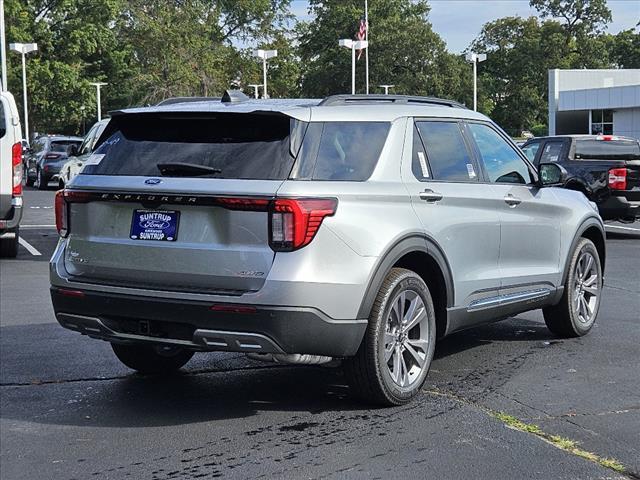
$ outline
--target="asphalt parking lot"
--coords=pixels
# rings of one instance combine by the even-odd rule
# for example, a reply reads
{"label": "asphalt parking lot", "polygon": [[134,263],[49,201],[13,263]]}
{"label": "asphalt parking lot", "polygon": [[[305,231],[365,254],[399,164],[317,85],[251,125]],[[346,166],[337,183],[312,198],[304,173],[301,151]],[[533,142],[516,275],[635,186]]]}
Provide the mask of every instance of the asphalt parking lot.
{"label": "asphalt parking lot", "polygon": [[181,374],[162,379],[134,374],[115,359],[108,345],[63,329],[54,320],[48,292],[47,261],[57,242],[52,205],[54,191],[25,191],[26,213],[22,227],[23,243],[17,260],[0,260],[0,478],[5,479],[35,479],[316,478],[534,478],[573,479],[640,478],[640,223],[608,225],[608,253],[604,297],[598,320],[591,334],[580,339],[558,340],[548,332],[539,312],[526,313],[508,321],[456,334],[440,342],[423,394],[416,402],[400,408],[374,409],[352,402],[339,369],[286,366],[254,362],[241,355],[225,353],[197,354]]}

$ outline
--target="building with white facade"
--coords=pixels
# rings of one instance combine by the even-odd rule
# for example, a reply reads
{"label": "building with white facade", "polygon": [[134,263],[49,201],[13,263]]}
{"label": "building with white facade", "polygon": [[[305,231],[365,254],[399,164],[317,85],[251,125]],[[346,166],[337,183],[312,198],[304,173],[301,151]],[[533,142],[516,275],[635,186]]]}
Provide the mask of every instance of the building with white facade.
{"label": "building with white facade", "polygon": [[611,134],[632,137],[640,139],[640,69],[594,70],[549,70],[549,135],[574,134]]}

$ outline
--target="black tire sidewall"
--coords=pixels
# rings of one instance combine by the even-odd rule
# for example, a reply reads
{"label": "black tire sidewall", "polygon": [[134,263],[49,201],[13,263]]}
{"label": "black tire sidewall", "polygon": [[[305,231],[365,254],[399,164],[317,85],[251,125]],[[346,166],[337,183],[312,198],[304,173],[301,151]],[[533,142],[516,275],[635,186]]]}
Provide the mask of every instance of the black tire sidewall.
{"label": "black tire sidewall", "polygon": [[9,232],[15,233],[15,238],[8,238],[0,239],[0,257],[9,258],[13,258],[17,257],[19,246],[19,226]]}
{"label": "black tire sidewall", "polygon": [[[418,393],[426,379],[435,349],[435,312],[432,299],[428,288],[422,279],[415,273],[406,271],[391,284],[391,286],[380,292],[384,297],[381,310],[372,312],[375,316],[372,323],[375,333],[372,337],[376,340],[370,347],[375,353],[375,368],[385,396],[390,397],[394,403],[402,404],[407,402]],[[426,365],[419,378],[409,388],[401,388],[392,380],[384,361],[384,337],[387,317],[392,307],[391,301],[403,290],[411,290],[420,296],[426,308],[429,325],[429,345]]]}

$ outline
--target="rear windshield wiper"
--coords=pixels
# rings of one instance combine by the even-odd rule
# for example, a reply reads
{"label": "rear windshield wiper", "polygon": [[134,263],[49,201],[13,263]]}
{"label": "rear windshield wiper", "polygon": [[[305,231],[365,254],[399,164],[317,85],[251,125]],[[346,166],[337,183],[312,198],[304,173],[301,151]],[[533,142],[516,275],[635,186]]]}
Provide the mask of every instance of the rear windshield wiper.
{"label": "rear windshield wiper", "polygon": [[165,163],[157,163],[156,165],[162,176],[186,177],[191,176],[201,176],[222,173],[221,169],[213,167],[182,162],[167,162]]}

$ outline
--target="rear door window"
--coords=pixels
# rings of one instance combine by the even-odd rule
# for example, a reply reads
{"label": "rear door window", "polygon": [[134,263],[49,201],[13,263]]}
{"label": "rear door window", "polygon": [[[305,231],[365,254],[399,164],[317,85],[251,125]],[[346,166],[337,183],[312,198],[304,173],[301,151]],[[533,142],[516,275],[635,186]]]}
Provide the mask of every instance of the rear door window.
{"label": "rear door window", "polygon": [[421,161],[420,149],[415,153],[413,171],[418,173],[417,178],[427,179],[426,174],[430,174],[434,180],[465,182],[478,182],[478,175],[470,153],[465,143],[459,123],[455,121],[417,121],[416,125],[422,142],[428,163]]}
{"label": "rear door window", "polygon": [[539,163],[550,163],[559,161],[563,146],[563,141],[547,141],[544,146],[542,153],[540,157]]}
{"label": "rear door window", "polygon": [[527,184],[531,182],[531,174],[527,165],[517,152],[499,133],[488,125],[475,123],[468,123],[469,129],[476,144],[490,182],[501,183],[510,183]]}
{"label": "rear door window", "polygon": [[364,181],[370,177],[376,165],[389,131],[390,124],[386,122],[315,122],[309,124],[298,157],[296,168],[292,174],[292,178],[302,180]]}

